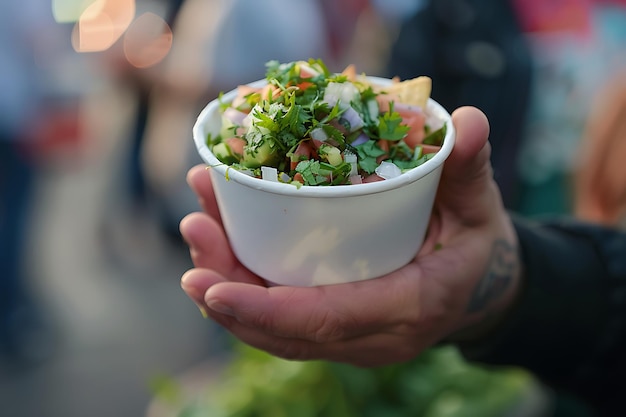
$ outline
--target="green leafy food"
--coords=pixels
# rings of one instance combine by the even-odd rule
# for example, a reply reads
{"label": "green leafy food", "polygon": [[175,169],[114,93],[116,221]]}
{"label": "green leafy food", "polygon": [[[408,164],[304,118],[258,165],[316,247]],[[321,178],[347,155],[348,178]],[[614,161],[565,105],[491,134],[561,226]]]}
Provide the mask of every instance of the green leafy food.
{"label": "green leafy food", "polygon": [[444,124],[441,128],[428,134],[429,135],[424,138],[423,143],[426,144],[440,146],[442,145],[446,134],[446,125]]}
{"label": "green leafy food", "polygon": [[[338,74],[330,72],[321,60],[285,62],[269,61],[266,65],[266,85],[262,87],[239,86],[237,97],[231,102],[225,102],[223,94],[219,97],[223,123],[220,134],[207,137],[207,144],[221,162],[261,179],[260,166],[274,167],[279,171],[278,181],[307,186],[348,185],[356,176],[365,177],[374,174],[381,161],[391,161],[405,171],[429,160],[422,156],[416,142],[407,140],[411,127],[400,113],[396,111],[394,98],[363,77],[359,78],[347,72]],[[425,132],[422,136],[426,136],[424,143],[441,146],[446,131]],[[244,139],[243,151],[230,149],[229,145],[231,138]],[[357,154],[356,175],[351,164],[341,161],[348,154]],[[425,117],[425,108],[409,116]],[[293,154],[299,148],[298,156]]]}
{"label": "green leafy food", "polygon": [[362,170],[369,174],[373,173],[378,165],[377,158],[385,155],[386,152],[379,147],[374,141],[368,141],[363,144],[356,147],[358,155],[358,164]]}
{"label": "green leafy food", "polygon": [[506,416],[534,385],[532,375],[518,368],[502,368],[491,370],[465,362],[456,349],[450,346],[442,346],[425,351],[416,359],[400,364],[370,369],[323,361],[300,362],[283,360],[241,344],[235,344],[235,355],[213,384],[207,385],[196,399],[180,400],[176,407],[167,396],[162,399],[173,410],[172,417],[206,416],[215,417],[404,417],[465,417],[469,416],[496,417]]}
{"label": "green leafy food", "polygon": [[409,130],[409,126],[404,125],[402,117],[398,113],[393,111],[393,102],[388,111],[380,116],[378,126],[379,132],[378,134],[381,139],[393,141],[398,141],[406,137]]}

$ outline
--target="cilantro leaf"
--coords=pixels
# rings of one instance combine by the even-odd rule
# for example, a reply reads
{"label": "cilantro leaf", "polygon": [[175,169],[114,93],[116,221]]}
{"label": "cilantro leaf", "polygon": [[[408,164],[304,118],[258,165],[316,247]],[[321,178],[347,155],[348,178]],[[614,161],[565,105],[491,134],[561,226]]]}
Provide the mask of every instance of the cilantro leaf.
{"label": "cilantro leaf", "polygon": [[296,167],[295,171],[301,174],[303,178],[306,185],[319,185],[327,181],[328,181],[327,177],[321,175],[322,171],[321,165],[319,161],[313,160],[306,160],[298,163]]}
{"label": "cilantro leaf", "polygon": [[425,154],[418,158],[414,160],[408,160],[410,161],[397,159],[391,161],[396,165],[403,170],[408,170],[416,167],[421,165],[425,162],[432,158],[435,154],[433,152],[429,154]]}
{"label": "cilantro leaf", "polygon": [[395,112],[393,109],[393,103],[390,103],[390,107],[388,111],[379,116],[379,122],[378,126],[380,139],[391,140],[395,141],[403,139],[407,134],[410,128],[409,126],[402,124],[403,120],[399,113]]}
{"label": "cilantro leaf", "polygon": [[373,173],[378,165],[377,158],[386,154],[386,152],[376,145],[376,142],[372,140],[368,140],[368,141],[362,144],[355,147],[357,153],[358,159],[358,163],[359,167],[369,174]]}
{"label": "cilantro leaf", "polygon": [[423,143],[426,144],[440,146],[442,145],[446,134],[447,126],[444,124],[441,128],[435,131],[430,133],[424,138]]}

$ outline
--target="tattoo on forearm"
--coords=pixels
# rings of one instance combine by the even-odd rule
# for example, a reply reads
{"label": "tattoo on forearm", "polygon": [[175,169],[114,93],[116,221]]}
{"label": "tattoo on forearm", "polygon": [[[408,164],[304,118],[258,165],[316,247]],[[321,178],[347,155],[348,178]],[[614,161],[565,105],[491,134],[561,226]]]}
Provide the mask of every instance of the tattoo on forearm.
{"label": "tattoo on forearm", "polygon": [[467,308],[467,313],[474,313],[482,310],[490,304],[494,300],[503,295],[512,281],[515,272],[517,268],[517,260],[515,247],[505,240],[498,240],[494,242],[492,251],[485,275],[478,283],[471,298]]}

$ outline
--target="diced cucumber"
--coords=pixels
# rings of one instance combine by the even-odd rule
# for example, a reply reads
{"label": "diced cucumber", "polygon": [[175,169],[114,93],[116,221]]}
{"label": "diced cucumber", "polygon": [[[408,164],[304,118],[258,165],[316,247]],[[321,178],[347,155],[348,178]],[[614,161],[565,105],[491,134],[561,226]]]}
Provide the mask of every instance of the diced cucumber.
{"label": "diced cucumber", "polygon": [[343,162],[343,160],[340,149],[331,145],[325,144],[320,146],[318,152],[320,157],[328,162],[331,166],[337,166]]}
{"label": "diced cucumber", "polygon": [[229,165],[238,162],[237,158],[233,154],[230,148],[226,143],[220,142],[212,147],[212,152],[219,160],[225,164]]}
{"label": "diced cucumber", "polygon": [[234,125],[232,121],[225,117],[222,117],[222,121],[221,126],[220,133],[219,133],[221,137],[228,137],[232,136],[233,132],[233,129]]}
{"label": "diced cucumber", "polygon": [[245,146],[242,162],[242,165],[249,168],[257,168],[264,165],[267,166],[272,166],[278,162],[278,154],[272,147],[270,141],[266,141],[257,146]]}

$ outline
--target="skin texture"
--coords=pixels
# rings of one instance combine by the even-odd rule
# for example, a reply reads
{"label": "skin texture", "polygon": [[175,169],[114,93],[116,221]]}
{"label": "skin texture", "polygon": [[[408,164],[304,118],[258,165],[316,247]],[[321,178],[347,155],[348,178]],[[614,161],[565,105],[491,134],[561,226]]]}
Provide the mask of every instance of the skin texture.
{"label": "skin texture", "polygon": [[456,146],[445,165],[425,243],[419,253],[410,264],[381,278],[353,283],[307,288],[283,286],[270,287],[238,262],[231,250],[221,225],[208,171],[203,165],[189,170],[188,183],[198,196],[204,212],[191,214],[182,220],[180,230],[189,246],[194,268],[184,273],[181,283],[183,289],[205,314],[223,326],[242,341],[279,357],[296,360],[326,359],[367,367],[377,366],[408,360],[445,338],[472,339],[489,331],[512,304],[519,289],[520,271],[516,236],[493,178],[490,163],[489,126],[485,115],[475,108],[463,107],[452,113],[457,135]]}

